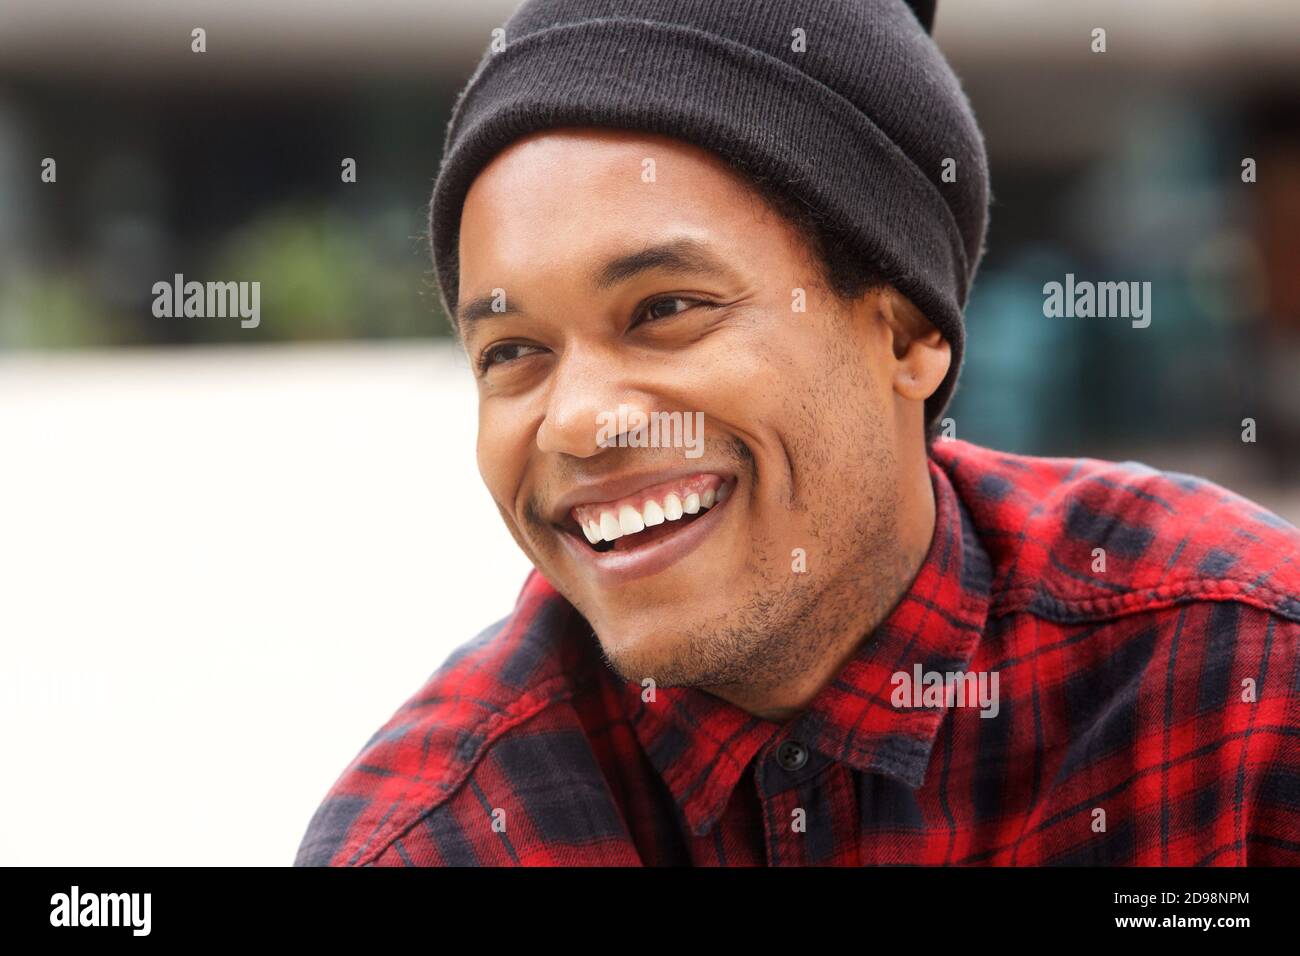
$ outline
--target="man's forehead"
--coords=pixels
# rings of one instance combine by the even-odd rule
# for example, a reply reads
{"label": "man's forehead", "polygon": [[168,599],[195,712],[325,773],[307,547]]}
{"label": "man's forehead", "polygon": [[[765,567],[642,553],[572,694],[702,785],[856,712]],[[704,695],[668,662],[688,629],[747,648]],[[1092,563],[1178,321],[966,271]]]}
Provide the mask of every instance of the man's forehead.
{"label": "man's forehead", "polygon": [[743,191],[745,187],[739,176],[716,154],[695,145],[666,136],[630,130],[579,127],[548,130],[519,139],[496,155],[475,178],[467,193],[462,217],[478,206],[505,208],[573,202],[582,197],[591,202],[622,195],[625,199],[666,199],[665,193],[716,192],[720,186]]}
{"label": "man's forehead", "polygon": [[[553,152],[540,136],[520,143],[518,152],[502,154],[482,172],[467,195],[460,230],[460,289],[462,296],[479,294],[481,285],[498,286],[506,276],[535,275],[558,268],[598,285],[602,268],[612,257],[645,249],[668,236],[689,236],[702,245],[726,245],[728,236],[746,232],[752,224],[753,204],[746,200],[746,186],[735,177],[729,185],[720,160],[710,161],[705,150],[693,150],[702,155],[676,156],[665,166],[662,153],[645,152],[661,142],[636,134],[606,141],[601,134],[586,135],[557,133]],[[682,172],[686,163],[697,164],[689,175]],[[589,142],[596,144],[590,152],[582,147]]]}

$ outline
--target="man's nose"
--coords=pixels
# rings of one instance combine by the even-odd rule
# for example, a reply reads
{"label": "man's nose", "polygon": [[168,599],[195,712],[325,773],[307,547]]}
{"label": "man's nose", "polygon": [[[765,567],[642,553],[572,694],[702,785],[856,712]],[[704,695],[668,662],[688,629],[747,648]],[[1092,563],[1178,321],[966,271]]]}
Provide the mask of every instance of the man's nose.
{"label": "man's nose", "polygon": [[630,373],[618,356],[603,350],[571,350],[563,355],[552,375],[546,400],[545,414],[537,433],[537,446],[543,452],[556,452],[583,458],[594,456],[604,449],[618,444],[618,439],[629,420],[636,421],[638,412],[648,415],[651,406],[644,392],[632,386]]}

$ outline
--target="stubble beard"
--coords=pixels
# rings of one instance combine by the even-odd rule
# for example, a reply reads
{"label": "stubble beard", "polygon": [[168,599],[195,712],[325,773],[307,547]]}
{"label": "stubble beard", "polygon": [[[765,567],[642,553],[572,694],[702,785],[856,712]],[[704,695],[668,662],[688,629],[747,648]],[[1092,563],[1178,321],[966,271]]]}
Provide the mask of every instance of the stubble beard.
{"label": "stubble beard", "polygon": [[[848,492],[831,498],[808,524],[806,552],[814,563],[805,574],[793,571],[788,549],[773,541],[754,541],[743,577],[757,582],[733,609],[708,619],[695,619],[670,636],[646,636],[630,643],[599,641],[604,662],[625,681],[640,683],[650,677],[659,687],[696,687],[727,697],[755,698],[816,668],[827,656],[843,649],[845,638],[862,640],[898,601],[915,561],[901,554],[891,452],[875,447],[878,481],[858,488],[852,501]],[[807,517],[807,507],[793,509]]]}

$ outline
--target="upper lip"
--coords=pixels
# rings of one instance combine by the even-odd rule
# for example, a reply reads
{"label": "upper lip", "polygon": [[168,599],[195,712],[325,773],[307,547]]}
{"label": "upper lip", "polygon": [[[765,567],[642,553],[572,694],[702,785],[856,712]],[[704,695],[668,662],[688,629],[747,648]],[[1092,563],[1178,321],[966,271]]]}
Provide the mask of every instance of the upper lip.
{"label": "upper lip", "polygon": [[665,482],[700,474],[715,474],[729,481],[733,476],[730,472],[698,465],[673,469],[640,472],[606,479],[596,482],[585,482],[575,485],[552,505],[548,518],[554,525],[566,524],[571,518],[571,509],[578,505],[595,504],[614,500],[631,495],[643,489]]}

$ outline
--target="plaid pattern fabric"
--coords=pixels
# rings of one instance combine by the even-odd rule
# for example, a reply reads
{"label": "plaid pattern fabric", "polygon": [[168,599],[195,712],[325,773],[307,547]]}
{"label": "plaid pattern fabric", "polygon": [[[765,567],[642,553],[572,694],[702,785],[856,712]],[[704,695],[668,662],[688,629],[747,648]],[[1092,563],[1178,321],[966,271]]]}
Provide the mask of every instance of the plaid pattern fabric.
{"label": "plaid pattern fabric", "polygon": [[[954,440],[935,444],[930,467],[937,503],[936,535],[919,574],[898,605],[807,710],[784,724],[765,721],[697,689],[655,688],[652,701],[639,684],[622,682],[602,663],[588,624],[539,574],[530,574],[512,614],[457,650],[366,744],[332,787],[307,828],[295,865],[820,865],[921,864],[1300,865],[1300,531],[1255,504],[1207,481],[1131,463],[1015,456]],[[899,674],[916,675],[979,674],[998,690],[996,710],[958,695],[908,696]]]}

